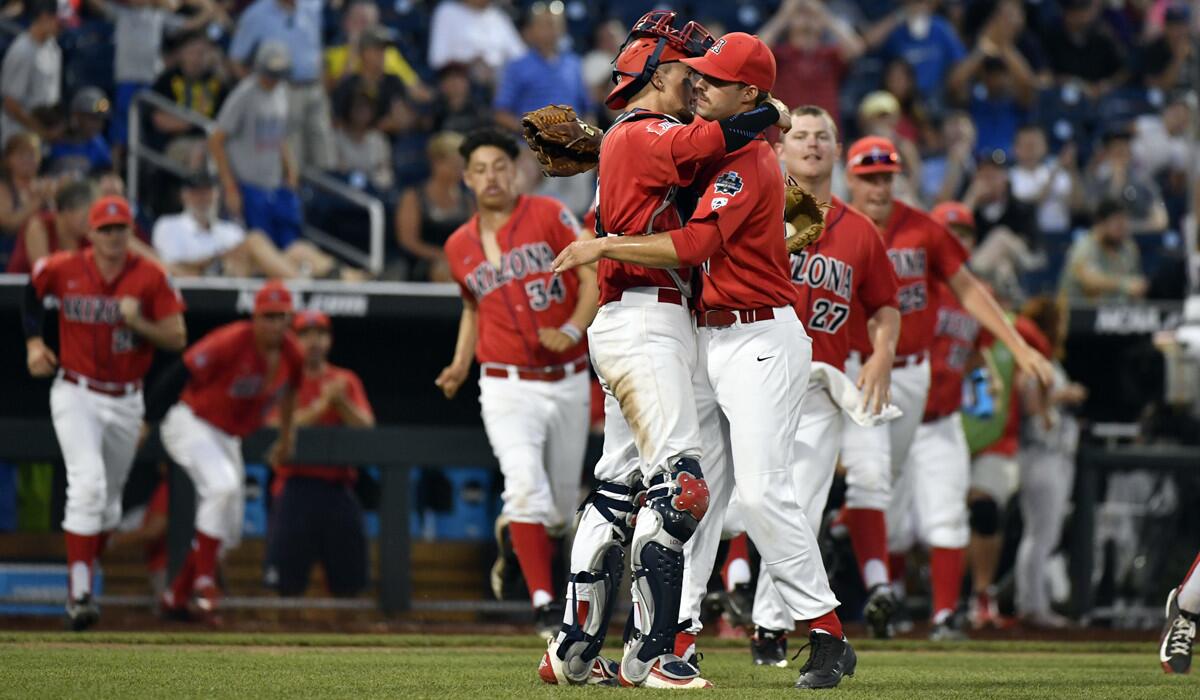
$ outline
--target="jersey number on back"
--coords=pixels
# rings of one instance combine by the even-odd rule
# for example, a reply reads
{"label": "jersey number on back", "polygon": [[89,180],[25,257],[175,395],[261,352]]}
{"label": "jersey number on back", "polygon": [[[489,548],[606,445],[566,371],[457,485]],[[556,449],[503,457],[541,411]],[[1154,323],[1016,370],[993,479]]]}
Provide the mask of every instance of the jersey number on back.
{"label": "jersey number on back", "polygon": [[814,301],[811,318],[809,324],[809,328],[834,335],[848,318],[850,312],[848,305],[834,302],[824,298],[820,298]]}
{"label": "jersey number on back", "polygon": [[552,301],[560,303],[565,300],[566,294],[562,279],[557,275],[551,278],[548,288],[545,280],[541,279],[530,281],[525,286],[529,299],[531,309],[535,311],[542,311],[547,309]]}

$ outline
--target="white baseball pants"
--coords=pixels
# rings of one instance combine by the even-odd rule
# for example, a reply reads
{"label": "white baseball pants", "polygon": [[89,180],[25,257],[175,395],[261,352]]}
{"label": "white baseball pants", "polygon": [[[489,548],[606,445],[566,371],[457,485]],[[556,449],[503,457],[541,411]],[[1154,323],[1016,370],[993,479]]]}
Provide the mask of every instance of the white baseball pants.
{"label": "white baseball pants", "polygon": [[511,522],[541,524],[552,530],[560,529],[573,521],[573,515],[580,498],[579,490],[587,439],[590,396],[588,373],[584,370],[554,382],[522,380],[513,373],[508,377],[482,376],[479,381],[481,413],[485,430],[505,480],[502,513]]}
{"label": "white baseball pants", "polygon": [[699,630],[698,609],[712,571],[731,494],[735,489],[746,531],[761,554],[764,568],[776,585],[790,619],[814,619],[839,606],[829,584],[816,540],[816,526],[809,523],[805,504],[795,490],[794,468],[802,402],[811,367],[811,342],[791,307],[780,307],[773,319],[719,328],[698,328],[701,366],[706,370],[722,420],[704,425],[706,434],[718,428],[728,437],[732,470],[717,461],[706,473],[712,497],[709,510],[692,539],[685,544],[684,596],[679,619],[693,619],[693,630]]}
{"label": "white baseball pants", "polygon": [[893,487],[891,504],[886,512],[889,552],[906,552],[918,541],[930,547],[949,548],[962,548],[966,546],[969,534],[966,500],[970,459],[960,414],[956,412],[942,418],[920,424],[912,441],[908,456]]}
{"label": "white baseball pants", "polygon": [[1074,482],[1074,454],[1044,449],[1026,449],[1019,454],[1021,487],[1019,497],[1024,527],[1017,553],[1015,567],[1017,612],[1023,615],[1034,615],[1052,612],[1046,574],[1048,562],[1061,537],[1063,522]]}
{"label": "white baseball pants", "polygon": [[195,529],[215,539],[219,539],[225,548],[235,548],[240,542],[244,520],[245,480],[240,438],[231,435],[198,417],[187,404],[179,402],[168,411],[160,427],[162,442],[172,460],[183,468],[193,482],[196,492],[196,506]]}
{"label": "white baseball pants", "polygon": [[102,394],[59,378],[53,382],[50,392],[50,402],[52,421],[65,463],[67,478],[66,506],[62,526],[64,530],[81,535],[93,535],[116,528],[120,521],[123,490],[133,463],[144,412],[143,396],[141,391],[118,397]]}

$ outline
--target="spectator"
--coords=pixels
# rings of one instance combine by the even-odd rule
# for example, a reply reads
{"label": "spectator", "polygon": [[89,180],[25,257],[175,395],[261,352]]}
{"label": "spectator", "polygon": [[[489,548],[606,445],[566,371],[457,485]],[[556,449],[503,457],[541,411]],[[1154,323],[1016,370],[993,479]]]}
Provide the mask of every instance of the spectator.
{"label": "spectator", "polygon": [[898,131],[902,118],[900,104],[894,95],[886,91],[881,90],[867,94],[859,105],[858,116],[860,130],[864,135],[879,136],[886,138],[894,144],[901,157],[904,169],[902,173],[897,173],[894,182],[894,196],[907,203],[914,203],[918,202],[917,185],[921,180],[921,158],[914,142],[902,136]]}
{"label": "spectator", "polygon": [[[1036,76],[1015,44],[1020,28],[1010,26],[1005,12],[998,11],[981,33],[974,48],[967,57],[955,66],[948,77],[947,88],[953,101],[966,106],[977,128],[978,146],[982,149],[1002,149],[1010,156],[1018,127],[1027,121],[1036,96]],[[1011,7],[1007,2],[1001,8]]]}
{"label": "spectator", "polygon": [[1168,5],[1164,15],[1164,25],[1161,35],[1143,44],[1138,53],[1138,68],[1144,85],[1168,92],[1178,87],[1185,87],[1191,84],[1188,78],[1189,62],[1192,55],[1195,39],[1190,31],[1191,9],[1186,3]]}
{"label": "spectator", "polygon": [[72,99],[67,131],[62,138],[50,143],[48,169],[55,174],[73,174],[77,176],[87,176],[100,171],[112,170],[113,165],[110,146],[103,134],[110,110],[110,101],[99,88],[89,86],[79,90]]}
{"label": "spectator", "polygon": [[[361,39],[372,32],[390,35],[389,31],[380,24],[379,7],[374,0],[352,0],[344,10],[342,44],[328,47],[324,52],[326,86],[331,91],[344,79],[359,72],[360,66],[358,55]],[[389,35],[384,45],[383,73],[397,77],[417,102],[427,102],[433,99],[433,94],[421,80],[417,73],[393,44]]]}
{"label": "spectator", "polygon": [[6,270],[9,274],[29,274],[36,262],[52,253],[60,251],[72,251],[90,246],[88,216],[89,209],[96,196],[94,186],[85,179],[65,184],[54,196],[55,210],[44,210],[29,220],[18,238]]}
{"label": "spectator", "polygon": [[361,273],[341,267],[336,261],[306,241],[295,241],[284,251],[279,250],[266,235],[256,230],[246,233],[238,224],[218,218],[219,204],[215,178],[202,169],[187,179],[181,193],[184,208],[182,213],[160,217],[155,224],[152,238],[154,249],[171,274],[184,277],[221,275],[235,277],[263,276],[268,278],[289,279],[304,277],[342,277],[346,279],[361,279]]}
{"label": "spectator", "polygon": [[347,177],[348,182],[359,189],[368,184],[375,194],[391,200],[390,193],[394,182],[390,145],[381,131],[372,126],[376,115],[374,102],[366,92],[357,92],[352,96],[346,117],[335,130],[336,170]]}
{"label": "spectator", "polygon": [[1111,32],[1098,18],[1099,10],[1097,0],[1063,0],[1063,13],[1060,25],[1052,27],[1043,40],[1049,65],[1059,84],[1077,83],[1090,98],[1096,99],[1124,81],[1126,72],[1123,54],[1118,42]]}
{"label": "spectator", "polygon": [[[206,118],[215,119],[229,91],[225,77],[216,70],[217,51],[204,32],[191,32],[182,39],[176,51],[177,63],[158,76],[152,87],[153,91],[176,105],[193,111]],[[162,110],[154,110],[152,114],[151,123],[167,156],[190,171],[199,170],[205,159],[204,146],[206,135],[203,129]]]}
{"label": "spectator", "polygon": [[1019,274],[1044,265],[1044,257],[1036,254],[1041,248],[1041,241],[1035,228],[1035,212],[1033,207],[1017,200],[1013,195],[1008,170],[1010,162],[1002,149],[982,150],[975,158],[976,168],[975,174],[962,202],[973,210],[979,242],[972,256],[972,268],[999,285],[1015,289],[1019,288]]}
{"label": "spectator", "polygon": [[396,235],[400,248],[417,260],[410,277],[415,280],[448,282],[452,280],[443,249],[445,242],[454,231],[468,220],[473,212],[472,202],[463,183],[464,162],[458,150],[465,137],[455,132],[442,132],[431,139],[427,153],[432,173],[425,183],[405,190],[401,195],[396,214]]}
{"label": "spectator", "polygon": [[525,47],[509,16],[489,0],[446,0],[437,4],[431,16],[428,49],[428,62],[430,67],[438,71],[450,64],[462,64],[468,67],[473,78],[484,84],[492,85],[496,74],[504,65],[524,52]]}
{"label": "spectator", "polygon": [[925,202],[934,204],[948,201],[961,200],[975,171],[976,131],[970,115],[963,111],[952,111],[944,117],[938,137],[940,141],[940,148],[935,154],[925,157],[922,163],[921,194]]}
{"label": "spectator", "polygon": [[1185,97],[1179,96],[1170,100],[1161,113],[1151,113],[1138,117],[1135,123],[1135,136],[1131,145],[1134,162],[1141,172],[1148,174],[1160,187],[1168,214],[1169,225],[1172,229],[1180,230],[1189,211],[1188,181],[1189,161],[1193,153],[1190,135],[1190,129],[1193,111],[1190,103]]}
{"label": "spectator", "polygon": [[1047,142],[1045,134],[1038,125],[1026,125],[1017,132],[1014,150],[1016,161],[1010,172],[1011,195],[1018,201],[1036,209],[1036,228],[1040,234],[1066,235],[1071,227],[1072,212],[1082,201],[1082,185],[1076,162],[1076,150],[1073,143],[1065,144],[1056,158],[1047,159]]}
{"label": "spectator", "polygon": [[247,76],[252,52],[269,42],[282,44],[290,58],[289,69],[285,75],[290,81],[286,91],[287,135],[297,172],[304,167],[329,168],[333,163],[332,129],[329,99],[321,80],[322,20],[323,3],[319,0],[256,0],[241,16],[229,49],[229,54],[239,75]]}
{"label": "spectator", "polygon": [[895,97],[900,107],[900,118],[896,128],[897,135],[916,144],[921,142],[927,123],[926,111],[922,100],[916,89],[915,74],[911,65],[901,58],[897,58],[888,63],[884,70],[882,82],[883,90]]}
{"label": "spectator", "polygon": [[55,0],[33,0],[26,5],[30,23],[27,30],[18,35],[5,53],[0,80],[4,108],[0,114],[0,140],[7,144],[11,137],[26,131],[32,131],[45,138],[52,136],[34,118],[34,109],[41,107],[57,107],[60,101],[62,73],[62,56],[56,38],[60,28]]}
{"label": "spectator", "polygon": [[0,181],[0,237],[11,239],[16,237],[32,216],[52,205],[57,185],[55,180],[37,177],[41,162],[41,140],[33,132],[22,132],[6,139],[3,154],[3,169]]}
{"label": "spectator", "polygon": [[480,128],[487,128],[494,123],[490,110],[480,106],[474,98],[476,88],[471,80],[469,67],[463,64],[448,64],[439,70],[437,79],[439,97],[434,106],[433,127],[434,131],[452,131],[465,134]]}
{"label": "spectator", "polygon": [[1130,224],[1126,206],[1120,199],[1106,198],[1096,207],[1091,232],[1075,241],[1068,251],[1060,285],[1061,291],[1069,303],[1088,302],[1124,302],[1144,298],[1149,287],[1141,269],[1139,248],[1130,238]]}
{"label": "spectator", "polygon": [[522,34],[528,48],[523,55],[508,62],[500,74],[494,101],[494,114],[497,125],[516,133],[523,131],[519,120],[523,114],[550,104],[562,104],[572,106],[584,119],[589,119],[592,104],[583,81],[581,59],[574,52],[562,50],[561,46],[565,33],[565,22],[561,5],[549,5],[543,2],[534,2],[523,15]]}
{"label": "spectator", "polygon": [[832,13],[819,0],[784,0],[775,14],[758,30],[758,37],[771,48],[779,68],[777,81],[771,93],[788,105],[813,104],[823,108],[839,123],[839,91],[851,63],[864,53],[865,44],[853,27]]}
{"label": "spectator", "polygon": [[[268,564],[281,596],[301,596],[306,591],[313,563],[321,562],[329,592],[335,596],[352,596],[362,591],[367,585],[368,552],[363,522],[363,510],[353,490],[358,471],[351,467],[274,464],[275,480],[272,488],[275,499],[268,548]],[[343,426],[366,429],[375,426],[375,419],[360,378],[351,370],[332,365],[327,361],[332,345],[331,321],[324,313],[309,310],[297,313],[291,324],[304,354],[303,379],[296,396],[295,426]]]}
{"label": "spectator", "polygon": [[880,49],[885,60],[899,57],[905,59],[915,70],[918,89],[923,97],[933,99],[939,97],[942,84],[955,64],[965,56],[966,52],[952,25],[944,18],[934,13],[936,0],[905,0],[899,8],[869,28],[864,35],[867,46]]}
{"label": "spectator", "polygon": [[287,47],[272,40],[261,45],[255,58],[255,72],[242,79],[226,100],[218,115],[216,127],[209,138],[209,147],[221,180],[226,207],[235,218],[242,218],[248,228],[259,229],[268,234],[277,247],[285,249],[299,237],[301,222],[300,203],[295,191],[298,184],[298,171],[286,140],[289,103],[283,79],[291,72]]}
{"label": "spectator", "polygon": [[[119,149],[127,143],[128,114],[133,98],[137,92],[149,88],[163,68],[161,55],[164,31],[172,34],[203,29],[212,19],[214,12],[212,0],[180,0],[179,4],[153,0],[127,0],[123,3],[106,0],[87,0],[90,6],[115,23],[115,52],[114,75],[116,82],[115,105],[110,131],[111,142]],[[190,17],[175,12],[180,6],[189,6],[195,11]]]}
{"label": "spectator", "polygon": [[332,98],[336,121],[343,126],[350,120],[352,104],[356,99],[367,98],[370,109],[370,126],[388,134],[397,134],[409,128],[415,116],[410,106],[405,103],[406,89],[402,80],[395,75],[386,71],[386,50],[391,49],[390,36],[384,29],[376,28],[359,35],[356,46],[358,71],[342,79],[335,89]]}
{"label": "spectator", "polygon": [[1158,232],[1165,230],[1169,221],[1160,190],[1148,173],[1132,160],[1132,132],[1128,124],[1118,124],[1109,125],[1103,136],[1103,146],[1088,169],[1086,181],[1087,200],[1095,207],[1104,198],[1117,198],[1124,201],[1133,233]]}

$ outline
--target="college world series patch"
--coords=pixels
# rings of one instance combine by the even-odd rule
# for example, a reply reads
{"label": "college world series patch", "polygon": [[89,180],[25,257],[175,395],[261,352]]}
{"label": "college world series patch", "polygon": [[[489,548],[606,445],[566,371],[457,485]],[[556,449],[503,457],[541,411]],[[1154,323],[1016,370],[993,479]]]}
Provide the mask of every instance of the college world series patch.
{"label": "college world series patch", "polygon": [[731,196],[738,194],[743,188],[743,181],[739,174],[735,171],[727,171],[719,175],[714,182],[714,189],[715,193]]}

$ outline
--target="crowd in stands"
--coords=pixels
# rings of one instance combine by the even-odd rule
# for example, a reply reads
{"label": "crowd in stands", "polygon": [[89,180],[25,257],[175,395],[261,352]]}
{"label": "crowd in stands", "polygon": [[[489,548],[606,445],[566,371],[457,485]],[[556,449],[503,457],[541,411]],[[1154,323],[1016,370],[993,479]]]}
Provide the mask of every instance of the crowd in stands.
{"label": "crowd in stands", "polygon": [[[56,246],[22,241],[53,212],[71,219],[58,195],[73,181],[125,172],[133,96],[147,90],[216,124],[210,133],[174,112],[143,106],[139,140],[175,167],[143,161],[135,195],[147,241],[178,275],[217,274],[361,278],[366,275],[303,239],[305,224],[365,249],[364,212],[304,182],[302,172],[318,169],[383,202],[387,209],[385,279],[445,281],[444,239],[473,212],[456,146],[463,133],[491,123],[519,134],[521,114],[547,104],[569,104],[587,120],[608,127],[615,115],[602,107],[614,57],[630,24],[654,3],[608,0],[387,2],[378,0],[28,0],[6,3],[1,132],[4,159],[0,187],[0,256],[18,261]],[[1185,89],[1199,78],[1196,48],[1200,17],[1186,0],[749,0],[735,3],[668,3],[714,32],[753,31],[772,46],[779,66],[778,97],[791,106],[813,103],[835,115],[846,141],[872,133],[894,139],[903,155],[902,198],[923,207],[958,199],[974,210],[980,229],[975,265],[994,284],[1012,284],[1029,294],[1061,288],[1075,300],[1182,296],[1181,233],[1188,221],[1190,140],[1196,105]],[[593,201],[594,177],[543,179],[527,155],[522,160],[522,188],[557,197],[582,216]],[[61,233],[64,248],[73,245],[69,222]]]}

